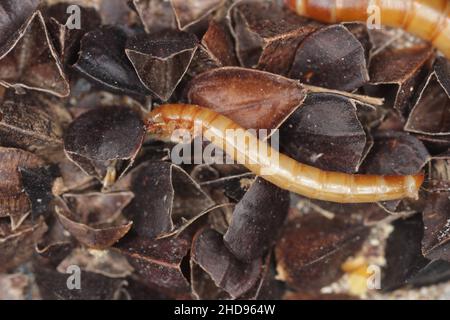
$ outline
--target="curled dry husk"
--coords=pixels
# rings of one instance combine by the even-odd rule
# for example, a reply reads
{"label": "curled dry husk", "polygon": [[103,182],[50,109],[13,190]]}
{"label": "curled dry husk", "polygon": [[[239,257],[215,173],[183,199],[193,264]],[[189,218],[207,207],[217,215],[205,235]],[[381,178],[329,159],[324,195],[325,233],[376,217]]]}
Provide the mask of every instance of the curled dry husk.
{"label": "curled dry husk", "polygon": [[239,61],[242,66],[249,67],[253,67],[278,74],[285,75],[289,72],[297,47],[302,40],[320,27],[320,24],[300,17],[286,9],[271,1],[252,1],[240,1],[230,8],[229,16],[232,22],[232,26],[231,30],[236,42],[236,50]]}
{"label": "curled dry husk", "polygon": [[10,87],[20,91],[27,89],[40,91],[52,94],[58,97],[66,97],[70,94],[70,90],[68,80],[63,70],[62,64],[54,47],[46,27],[44,19],[40,11],[36,11],[33,15],[22,28],[17,36],[12,49],[3,55],[0,60],[0,84],[6,87]]}
{"label": "curled dry husk", "polygon": [[30,213],[32,204],[27,194],[24,189],[22,178],[19,169],[36,169],[44,166],[45,162],[39,157],[29,152],[18,149],[0,147],[0,163],[2,164],[0,167],[0,218],[5,217],[9,217],[11,221],[11,226],[13,230],[20,226],[20,225]]}
{"label": "curled dry husk", "polygon": [[166,162],[157,161],[157,162],[148,161],[141,164],[130,172],[127,176],[120,180],[117,184],[113,186],[113,190],[129,190],[133,192],[135,197],[128,207],[123,212],[126,216],[134,222],[133,232],[137,233],[141,237],[151,239],[171,233],[176,229],[180,228],[190,219],[194,218],[214,205],[214,202],[203,192],[198,184],[181,168]]}
{"label": "curled dry husk", "polygon": [[294,112],[280,128],[280,144],[284,152],[298,161],[326,170],[339,171],[350,173],[356,172],[370,148],[364,129],[357,115],[357,108],[354,102],[344,97],[330,94],[310,94],[301,107]]}
{"label": "curled dry husk", "polygon": [[344,261],[358,251],[368,234],[369,229],[361,224],[347,222],[337,216],[332,219],[327,218],[314,211],[304,215],[298,216],[294,215],[288,222],[285,230],[276,248],[277,270],[279,279],[286,282],[290,286],[302,292],[315,291],[339,278],[342,274],[340,267]]}
{"label": "curled dry husk", "polygon": [[227,248],[223,241],[222,235],[213,229],[202,229],[195,235],[192,245],[192,261],[200,267],[213,280],[215,285],[228,293],[232,298],[237,298],[249,291],[256,283],[259,277],[261,271],[262,263],[261,259],[256,259],[248,263],[243,262],[237,259]]}
{"label": "curled dry husk", "polygon": [[116,219],[111,222],[107,221],[103,221],[100,223],[87,224],[89,223],[82,221],[80,216],[83,212],[75,212],[69,208],[67,204],[60,198],[55,199],[55,211],[59,221],[64,228],[75,238],[81,243],[91,248],[98,249],[100,250],[111,247],[129,232],[133,223],[124,221],[121,219]]}
{"label": "curled dry husk", "polygon": [[128,169],[133,162],[142,145],[145,133],[143,121],[138,113],[127,107],[99,107],[85,113],[73,121],[66,131],[64,138],[64,146],[66,155],[84,171],[88,174],[97,178],[103,181],[105,186],[109,186]]}
{"label": "curled dry husk", "polygon": [[305,83],[332,89],[347,91],[352,91],[361,87],[369,81],[369,77],[364,49],[362,45],[348,29],[341,25],[334,25],[320,29],[305,39],[300,45],[297,51],[290,73],[290,77],[298,79],[303,83]]}
{"label": "curled dry husk", "polygon": [[443,136],[447,138],[450,136],[450,62],[446,59],[440,56],[435,63],[433,72],[428,77],[425,85],[421,91],[417,102],[410,114],[407,122],[405,126],[405,131],[426,135],[435,136]]}
{"label": "curled dry husk", "polygon": [[23,33],[23,27],[27,21],[38,7],[41,0],[22,0],[20,3],[14,0],[4,0],[0,5],[0,10],[1,18],[0,27],[3,31],[0,37],[0,57],[4,57],[14,46],[20,37],[20,34]]}
{"label": "curled dry husk", "polygon": [[380,94],[388,98],[386,102],[388,106],[392,107],[405,117],[411,109],[415,98],[415,93],[427,76],[430,70],[435,57],[433,49],[427,45],[421,45],[403,49],[389,49],[382,51],[373,57],[370,66],[369,74],[370,76],[370,85],[368,89],[368,93]]}
{"label": "curled dry husk", "polygon": [[193,34],[168,30],[150,34],[140,34],[128,40],[125,51],[127,56],[132,63],[140,80],[145,86],[149,90],[161,100],[166,101],[169,99],[187,71],[197,49],[198,41],[197,37]]}
{"label": "curled dry husk", "polygon": [[187,95],[190,102],[209,108],[228,117],[243,127],[249,129],[275,129],[293,112],[301,105],[306,96],[306,92],[298,82],[273,74],[255,70],[233,67],[225,67],[212,70],[196,77],[190,83]]}

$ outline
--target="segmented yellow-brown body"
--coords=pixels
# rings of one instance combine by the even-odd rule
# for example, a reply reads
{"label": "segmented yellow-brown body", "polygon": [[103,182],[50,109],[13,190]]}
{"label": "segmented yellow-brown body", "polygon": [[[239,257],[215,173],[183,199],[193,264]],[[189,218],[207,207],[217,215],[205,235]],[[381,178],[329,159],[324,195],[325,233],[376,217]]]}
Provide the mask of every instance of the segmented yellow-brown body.
{"label": "segmented yellow-brown body", "polygon": [[326,23],[363,21],[374,22],[369,19],[372,15],[379,13],[382,25],[401,28],[425,40],[429,41],[450,60],[450,0],[285,0],[286,4],[300,15],[321,21]]}
{"label": "segmented yellow-brown body", "polygon": [[225,133],[230,129],[235,129],[236,134],[242,134],[242,129],[230,119],[211,110],[193,105],[174,104],[161,106],[151,112],[148,117],[147,128],[149,132],[170,136],[175,129],[184,129],[193,130],[194,126],[201,127],[201,134],[214,144],[226,150],[234,150],[233,159],[244,159],[241,164],[256,174],[261,175],[262,169],[266,170],[263,178],[279,187],[310,198],[341,203],[360,203],[392,200],[408,197],[417,198],[419,189],[424,179],[422,174],[411,176],[394,176],[356,175],[324,171],[314,167],[300,163],[268,146],[269,152],[261,153],[250,147],[262,143],[253,135],[246,136],[245,144],[236,144],[237,138]]}

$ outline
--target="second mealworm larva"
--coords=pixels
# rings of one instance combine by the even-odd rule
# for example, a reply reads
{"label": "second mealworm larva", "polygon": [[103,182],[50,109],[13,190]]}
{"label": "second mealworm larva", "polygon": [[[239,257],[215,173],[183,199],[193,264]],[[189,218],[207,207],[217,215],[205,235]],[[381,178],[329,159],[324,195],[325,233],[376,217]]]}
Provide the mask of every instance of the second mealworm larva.
{"label": "second mealworm larva", "polygon": [[377,8],[380,12],[381,24],[388,26],[401,28],[410,33],[430,42],[438,49],[450,60],[450,0],[285,0],[286,4],[300,15],[301,15],[327,23],[362,21],[368,21],[370,15],[373,14],[371,8]]}
{"label": "second mealworm larva", "polygon": [[310,198],[341,203],[360,203],[393,200],[408,197],[417,198],[420,187],[424,179],[423,174],[408,176],[394,176],[356,175],[325,171],[300,163],[268,146],[269,152],[261,153],[250,147],[261,143],[256,136],[247,135],[244,144],[236,144],[237,137],[231,137],[224,132],[232,130],[239,132],[240,127],[230,119],[209,109],[193,105],[174,104],[162,106],[152,111],[148,116],[147,129],[150,133],[157,133],[162,135],[171,136],[175,129],[186,129],[193,132],[194,126],[199,125],[204,137],[219,147],[226,146],[225,150],[234,149],[234,159],[245,159],[241,164],[259,176],[263,169],[270,169],[271,174],[264,174],[263,178],[279,187]]}

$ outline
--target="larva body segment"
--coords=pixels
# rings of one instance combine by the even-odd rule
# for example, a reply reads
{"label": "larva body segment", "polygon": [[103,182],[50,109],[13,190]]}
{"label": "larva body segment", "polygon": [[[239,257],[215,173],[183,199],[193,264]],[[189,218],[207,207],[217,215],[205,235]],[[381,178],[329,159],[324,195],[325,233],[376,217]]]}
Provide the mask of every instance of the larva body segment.
{"label": "larva body segment", "polygon": [[379,11],[382,25],[401,28],[421,38],[430,42],[450,60],[450,0],[284,0],[289,7],[300,15],[327,23],[362,21],[369,21],[369,16]]}
{"label": "larva body segment", "polygon": [[408,197],[417,198],[419,189],[425,177],[421,174],[412,176],[394,176],[354,175],[335,172],[324,171],[314,167],[300,163],[266,145],[268,152],[261,153],[259,148],[252,147],[264,143],[255,136],[249,134],[244,143],[237,143],[240,133],[228,134],[232,132],[242,132],[235,129],[242,129],[230,119],[211,110],[193,105],[184,105],[178,104],[158,107],[148,115],[147,128],[148,132],[170,136],[174,130],[182,128],[193,131],[196,124],[201,128],[200,134],[217,146],[225,150],[232,150],[232,157],[257,175],[263,174],[263,178],[279,187],[310,198],[341,203],[362,203],[392,200]]}

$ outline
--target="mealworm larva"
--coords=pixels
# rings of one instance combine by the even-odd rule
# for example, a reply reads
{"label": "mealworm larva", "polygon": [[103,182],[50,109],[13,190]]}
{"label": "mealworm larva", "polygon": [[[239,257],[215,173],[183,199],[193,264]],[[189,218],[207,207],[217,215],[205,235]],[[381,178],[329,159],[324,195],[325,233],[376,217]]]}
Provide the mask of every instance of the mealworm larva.
{"label": "mealworm larva", "polygon": [[381,24],[393,27],[398,27],[425,40],[430,42],[438,49],[450,60],[450,0],[284,0],[289,7],[300,15],[328,23],[360,21],[368,21],[369,17],[373,14],[372,8],[378,8],[381,20]]}
{"label": "mealworm larva", "polygon": [[174,104],[161,106],[152,111],[148,116],[147,125],[148,132],[162,135],[169,136],[177,129],[186,129],[193,133],[195,126],[200,126],[204,137],[220,148],[226,146],[225,150],[234,150],[233,159],[245,159],[241,164],[257,175],[261,174],[262,170],[270,169],[270,174],[264,174],[263,178],[279,187],[310,198],[341,203],[360,203],[393,200],[408,197],[417,198],[420,187],[424,179],[424,175],[400,176],[356,175],[324,171],[308,165],[302,164],[266,145],[269,152],[261,153],[251,147],[266,142],[259,141],[257,137],[252,135],[246,136],[245,143],[236,143],[238,136],[233,137],[224,132],[231,130],[242,133],[242,128],[228,118],[209,109],[193,105]]}

